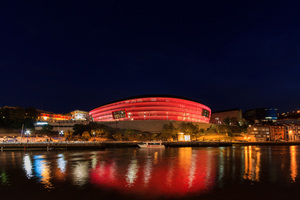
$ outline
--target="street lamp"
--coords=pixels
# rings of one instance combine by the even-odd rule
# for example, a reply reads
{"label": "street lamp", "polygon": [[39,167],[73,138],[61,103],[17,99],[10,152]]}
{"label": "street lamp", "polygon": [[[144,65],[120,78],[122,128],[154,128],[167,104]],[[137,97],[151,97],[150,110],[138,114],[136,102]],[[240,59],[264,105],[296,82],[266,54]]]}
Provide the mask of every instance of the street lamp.
{"label": "street lamp", "polygon": [[30,130],[28,128],[25,133],[27,136],[27,144],[29,140],[28,138],[30,134]]}
{"label": "street lamp", "polygon": [[95,132],[93,132],[94,138],[94,142],[95,140]]}
{"label": "street lamp", "polygon": [[62,129],[59,134],[61,138],[64,134],[64,131]]}

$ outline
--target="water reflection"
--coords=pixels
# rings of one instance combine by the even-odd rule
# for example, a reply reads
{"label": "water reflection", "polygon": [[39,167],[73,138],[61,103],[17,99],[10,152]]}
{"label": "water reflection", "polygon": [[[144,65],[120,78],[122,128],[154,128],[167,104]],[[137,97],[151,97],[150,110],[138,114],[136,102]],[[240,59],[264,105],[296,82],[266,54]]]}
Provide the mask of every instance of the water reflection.
{"label": "water reflection", "polygon": [[[12,180],[21,179],[14,182],[23,182],[25,178],[29,183],[42,185],[48,192],[59,188],[63,184],[70,188],[83,189],[90,188],[101,191],[117,191],[123,194],[138,194],[152,198],[165,197],[169,198],[178,197],[187,197],[213,191],[217,188],[223,190],[230,186],[246,186],[253,185],[258,186],[264,184],[278,185],[299,184],[298,176],[299,150],[298,146],[276,146],[272,147],[264,146],[238,146],[234,147],[206,148],[177,148],[155,149],[114,149],[98,152],[42,152],[18,152],[13,154],[9,152],[0,153],[0,185],[14,185]],[[20,170],[24,175],[16,178],[15,170]],[[263,184],[255,184],[258,182]]]}
{"label": "water reflection", "polygon": [[47,157],[44,155],[36,155],[33,157],[34,161],[34,169],[36,176],[37,177],[38,177],[40,181],[45,187],[45,188],[50,189],[52,188],[52,184],[50,181],[51,176],[50,178],[51,171],[49,163],[45,158]]}
{"label": "water reflection", "polygon": [[129,187],[131,187],[135,181],[136,177],[137,179],[137,174],[139,167],[136,159],[132,159],[134,160],[131,160],[131,162],[129,166],[128,171],[126,175],[126,180],[128,188]]}
{"label": "water reflection", "polygon": [[73,165],[73,170],[72,175],[74,184],[80,186],[82,186],[87,183],[89,176],[89,163],[86,161],[82,161],[80,162],[76,162],[74,166]]}
{"label": "water reflection", "polygon": [[65,158],[64,154],[58,154],[57,163],[57,167],[55,171],[55,173],[56,177],[60,180],[64,180],[66,176],[66,172],[67,162]]}
{"label": "water reflection", "polygon": [[[97,166],[95,170],[91,172],[91,179],[92,183],[97,184],[102,187],[104,186],[108,186],[123,192],[131,192],[143,194],[154,197],[162,195],[167,196],[182,196],[191,193],[204,191],[212,187],[214,182],[214,176],[210,171],[215,169],[213,161],[209,161],[210,157],[205,150],[200,152],[192,150],[192,148],[180,148],[175,155],[161,159],[159,158],[164,155],[164,151],[158,150],[157,151],[151,150],[143,150],[136,152],[136,157],[132,158],[128,164],[126,174],[124,176],[119,168],[123,168],[126,161],[119,160],[115,162],[116,165],[105,164],[103,163]],[[111,176],[108,176],[108,171],[115,173]],[[117,170],[111,170],[112,167],[117,168]],[[144,156],[139,159],[141,155]],[[115,180],[110,180],[112,178]]]}
{"label": "water reflection", "polygon": [[28,154],[25,154],[24,158],[23,156],[23,167],[25,171],[27,178],[30,178],[28,179],[32,178],[33,174],[32,169],[33,168],[32,165],[30,157]]}
{"label": "water reflection", "polygon": [[244,173],[243,178],[248,180],[255,181],[259,182],[260,170],[260,160],[261,154],[260,149],[259,147],[249,146],[245,146],[244,149]]}
{"label": "water reflection", "polygon": [[0,174],[0,185],[4,186],[5,185],[9,185],[9,180],[7,172],[4,170],[2,170]]}
{"label": "water reflection", "polygon": [[293,183],[294,182],[296,181],[296,178],[298,174],[297,168],[297,164],[296,155],[297,155],[296,146],[290,146],[290,175]]}

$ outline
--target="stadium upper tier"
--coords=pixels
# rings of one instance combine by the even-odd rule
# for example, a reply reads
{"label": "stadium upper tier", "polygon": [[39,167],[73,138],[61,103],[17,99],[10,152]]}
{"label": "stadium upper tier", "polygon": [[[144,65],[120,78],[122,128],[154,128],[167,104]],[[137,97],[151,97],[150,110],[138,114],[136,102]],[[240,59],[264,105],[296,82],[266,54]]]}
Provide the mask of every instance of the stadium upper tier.
{"label": "stadium upper tier", "polygon": [[93,110],[88,113],[93,117],[93,121],[117,121],[140,120],[170,120],[181,121],[196,122],[209,123],[211,113],[211,109],[204,105],[190,100],[183,99],[171,97],[147,97],[143,98],[136,98],[124,100],[104,105]]}

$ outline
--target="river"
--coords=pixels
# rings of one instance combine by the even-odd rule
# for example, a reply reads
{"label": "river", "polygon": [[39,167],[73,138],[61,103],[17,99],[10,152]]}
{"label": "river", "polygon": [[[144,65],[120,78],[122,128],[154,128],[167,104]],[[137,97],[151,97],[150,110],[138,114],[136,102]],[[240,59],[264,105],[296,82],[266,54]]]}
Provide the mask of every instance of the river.
{"label": "river", "polygon": [[300,146],[234,146],[230,147],[196,147],[153,149],[123,148],[108,149],[100,151],[8,151],[0,152],[0,199],[11,199],[84,199],[193,199],[297,199],[300,194],[299,166],[300,160]]}

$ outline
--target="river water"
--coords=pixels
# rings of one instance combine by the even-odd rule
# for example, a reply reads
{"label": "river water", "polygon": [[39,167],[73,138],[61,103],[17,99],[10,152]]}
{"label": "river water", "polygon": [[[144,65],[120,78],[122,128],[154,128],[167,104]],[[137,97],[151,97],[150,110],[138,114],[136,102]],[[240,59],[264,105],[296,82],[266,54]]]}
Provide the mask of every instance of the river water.
{"label": "river water", "polygon": [[300,161],[300,146],[235,146],[231,147],[198,147],[155,149],[122,148],[99,151],[18,151],[14,152],[10,151],[0,152],[0,199],[22,199],[26,198],[35,199],[130,199],[240,199],[298,199],[300,195],[299,165]]}

